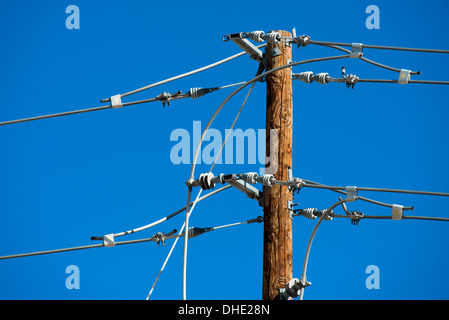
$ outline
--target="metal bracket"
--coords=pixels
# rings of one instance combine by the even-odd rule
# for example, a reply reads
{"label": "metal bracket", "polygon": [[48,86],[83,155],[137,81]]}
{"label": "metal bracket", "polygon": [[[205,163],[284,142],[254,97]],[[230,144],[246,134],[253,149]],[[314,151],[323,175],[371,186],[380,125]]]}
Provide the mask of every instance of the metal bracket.
{"label": "metal bracket", "polygon": [[227,179],[223,179],[232,186],[241,191],[245,193],[250,199],[254,199],[259,201],[259,205],[260,204],[260,200],[262,197],[262,192],[258,189],[254,187],[250,184],[241,180]]}
{"label": "metal bracket", "polygon": [[289,211],[289,215],[290,219],[292,219],[298,214],[294,213],[293,207],[297,205],[298,205],[298,203],[294,203],[290,200],[287,201],[287,206]]}
{"label": "metal bracket", "polygon": [[271,51],[272,57],[275,57],[281,55],[281,51],[280,51],[279,47],[274,47],[276,48],[272,48]]}
{"label": "metal bracket", "polygon": [[[249,41],[248,39],[244,38],[244,34],[242,33],[235,33],[224,37],[223,40],[226,41],[231,40],[235,43],[249,55],[251,59],[253,59],[259,62],[259,63],[263,61],[263,55],[262,51]],[[225,39],[227,36],[226,40]]]}

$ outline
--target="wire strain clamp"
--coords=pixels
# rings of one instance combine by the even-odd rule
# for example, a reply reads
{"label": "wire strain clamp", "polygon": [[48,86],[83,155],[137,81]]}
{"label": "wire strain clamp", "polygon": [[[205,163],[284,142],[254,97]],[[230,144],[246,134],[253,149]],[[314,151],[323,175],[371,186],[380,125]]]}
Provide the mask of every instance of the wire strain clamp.
{"label": "wire strain clamp", "polygon": [[195,87],[190,89],[190,95],[192,99],[196,99],[201,97],[207,94],[218,90],[218,87],[212,88],[199,88]]}

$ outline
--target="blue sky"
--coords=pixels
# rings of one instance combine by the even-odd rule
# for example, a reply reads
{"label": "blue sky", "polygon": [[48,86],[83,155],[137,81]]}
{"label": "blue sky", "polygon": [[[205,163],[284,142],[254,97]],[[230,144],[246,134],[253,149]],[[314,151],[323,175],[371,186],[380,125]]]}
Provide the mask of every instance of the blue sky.
{"label": "blue sky", "polygon": [[[306,34],[315,40],[447,49],[448,5],[445,1],[293,1],[272,8],[270,2],[226,2],[86,1],[2,2],[0,6],[0,37],[2,45],[0,64],[1,121],[99,106],[101,99],[183,73],[240,52],[234,43],[221,41],[224,34],[256,30],[289,30],[295,25],[299,34]],[[219,104],[233,91],[226,89],[198,99],[173,101],[169,107],[153,103],[0,127],[0,227],[0,256],[91,244],[90,237],[123,231],[158,220],[185,205],[190,164],[173,165],[169,153],[175,144],[169,137],[176,128],[193,132],[193,121],[201,121],[203,128]],[[352,91],[341,84],[306,84],[296,80],[293,84],[294,110],[293,150],[294,176],[338,186],[352,185],[449,192],[448,110],[447,87],[434,85],[357,84]],[[307,276],[313,285],[306,289],[304,299],[448,299],[448,223],[412,220],[364,220],[354,227],[347,218],[322,222],[312,247]],[[173,242],[168,240],[165,247],[149,243],[86,250],[0,261],[0,299],[145,299]],[[188,241],[187,299],[261,299],[262,291],[263,224],[253,224],[219,230]],[[262,215],[261,207],[233,188],[197,204],[189,225],[207,227],[243,221]],[[251,79],[257,71],[257,63],[245,56],[211,70],[128,97],[124,101],[152,98],[164,91],[187,91],[192,87],[214,87]],[[364,49],[365,57],[394,67],[422,71],[412,79],[449,80],[448,55]],[[359,194],[384,202],[415,206],[409,215],[449,217],[448,198],[367,192]],[[339,78],[341,66],[362,78],[397,79],[398,74],[352,59],[294,67],[294,72],[326,72]],[[180,240],[156,287],[151,299],[182,299],[182,244]],[[235,128],[259,130],[265,128],[265,83],[257,83]],[[293,275],[300,279],[307,242],[316,221],[296,216],[293,221]],[[304,189],[294,198],[303,207],[327,208],[338,200],[338,195],[326,190]],[[229,102],[211,126],[225,135],[246,94],[246,89]],[[183,214],[157,226],[119,240],[136,239],[181,228]],[[331,49],[312,45],[292,51],[294,61],[341,54]],[[260,164],[217,164],[214,174],[259,171]],[[67,30],[65,8],[73,4],[80,8],[80,30]],[[366,29],[366,6],[373,4],[380,8],[380,30]],[[367,214],[390,215],[392,210],[358,201],[347,206]],[[80,289],[68,290],[65,285],[68,265],[77,265],[80,271]],[[380,273],[380,289],[366,289],[367,266],[378,265]],[[196,176],[209,170],[209,164],[197,165]]]}

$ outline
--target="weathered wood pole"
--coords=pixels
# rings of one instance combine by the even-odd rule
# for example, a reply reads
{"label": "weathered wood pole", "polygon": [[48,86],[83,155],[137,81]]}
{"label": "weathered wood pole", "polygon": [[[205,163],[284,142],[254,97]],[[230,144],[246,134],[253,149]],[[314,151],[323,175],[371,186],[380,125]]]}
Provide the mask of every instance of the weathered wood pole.
{"label": "weathered wood pole", "polygon": [[[264,236],[263,271],[263,288],[262,299],[267,300],[279,299],[279,292],[292,277],[292,221],[289,214],[288,205],[288,200],[292,200],[292,192],[285,186],[275,185],[271,187],[264,187]],[[288,168],[292,166],[292,91],[291,68],[285,68],[267,76],[266,135],[266,151],[271,163],[266,164],[266,173],[272,173],[277,180],[288,181]],[[277,44],[268,44],[266,49],[267,61],[267,71],[290,62],[292,58],[291,45],[281,42]],[[286,31],[277,31],[283,36],[288,37],[292,35]],[[271,129],[277,130],[277,139],[273,139],[273,134],[270,135]],[[274,154],[268,154],[274,150]]]}

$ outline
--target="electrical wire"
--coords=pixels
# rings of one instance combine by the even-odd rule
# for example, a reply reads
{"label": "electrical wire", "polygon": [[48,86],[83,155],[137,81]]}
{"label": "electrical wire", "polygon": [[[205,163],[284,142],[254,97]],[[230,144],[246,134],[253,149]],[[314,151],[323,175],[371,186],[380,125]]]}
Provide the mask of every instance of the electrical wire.
{"label": "electrical wire", "polygon": [[[104,247],[106,245],[102,244],[96,244],[92,245],[81,246],[66,248],[51,250],[35,252],[20,254],[16,254],[4,256],[0,256],[0,260],[6,259],[17,258],[27,257],[32,256],[49,254],[65,252],[72,251],[87,249]],[[115,246],[120,245],[132,244],[153,241],[155,241],[155,237],[139,239],[134,240],[130,240],[118,242],[115,242]]]}
{"label": "electrical wire", "polygon": [[[393,50],[406,51],[417,52],[438,53],[445,53],[445,54],[449,53],[449,50],[433,49],[411,48],[393,46],[389,46],[371,45],[362,44],[362,48],[376,49]],[[331,42],[327,41],[320,41],[310,40],[309,42],[310,44],[321,45],[330,45],[348,47],[352,47],[352,43]]]}
{"label": "electrical wire", "polygon": [[[366,197],[358,196],[358,199],[363,201],[382,206],[391,208],[394,206],[391,204],[389,204],[367,198]],[[323,186],[327,186],[325,185],[320,183],[305,179],[302,179],[306,182],[310,184],[320,185]],[[329,189],[329,190],[342,194],[346,195],[348,193],[345,191],[337,190],[333,189]],[[414,207],[410,206],[407,206],[403,207],[403,210],[414,210]]]}
{"label": "electrical wire", "polygon": [[[361,187],[357,187],[355,188],[359,191],[363,191],[382,192],[398,193],[417,194],[422,195],[445,196],[449,196],[449,193],[439,192],[422,191],[408,190],[397,189],[383,188]],[[307,183],[303,185],[304,187],[317,188],[333,190],[346,190],[346,187],[336,186],[319,185]]]}
{"label": "electrical wire", "polygon": [[303,267],[303,271],[301,279],[303,285],[301,287],[299,300],[303,300],[304,289],[306,284],[307,278],[306,276],[308,261],[310,253],[311,246],[315,235],[319,226],[325,217],[327,217],[328,213],[330,212],[336,207],[341,204],[345,202],[345,198],[337,202],[327,209],[321,216],[315,226],[313,230],[307,246],[305,258]]}
{"label": "electrical wire", "polygon": [[249,97],[253,89],[256,82],[254,82],[251,87],[246,96],[229,130],[221,147],[214,160],[213,164],[212,164],[210,169],[209,172],[212,172],[213,169],[219,156],[220,156],[225,145],[237,121]]}
{"label": "electrical wire", "polygon": [[[179,241],[179,236],[183,231],[185,225],[181,226],[181,230],[176,237],[175,241],[172,246],[155,280],[145,300],[149,300],[150,297],[153,292],[158,280],[168,261],[173,251],[176,246],[178,239]],[[205,233],[216,230],[229,227],[245,224],[248,224],[256,222],[262,222],[263,218],[262,217],[258,217],[258,218],[245,221],[231,224],[208,228],[209,229],[203,233]]]}
{"label": "electrical wire", "polygon": [[[404,216],[403,214],[402,219],[408,219],[413,220],[411,219],[420,220],[443,221],[449,221],[449,218],[440,217],[436,217],[416,216]],[[392,216],[368,215],[364,215],[356,218],[361,219],[387,219],[391,220]],[[332,215],[333,218],[351,218],[351,215]]]}
{"label": "electrical wire", "polygon": [[[253,89],[256,82],[254,82],[249,90],[241,107],[235,118],[230,130],[229,130],[224,142],[215,158],[213,163],[209,171],[211,172],[216,163],[217,160],[221,153],[226,142],[242,111]],[[183,268],[183,300],[186,300],[186,280],[187,258],[188,235],[184,237],[184,245]],[[205,134],[210,126],[211,120],[208,125],[205,129],[197,146],[200,147],[204,138]],[[185,226],[189,227],[188,226],[190,213],[189,215],[187,211],[188,207],[186,210]],[[192,164],[192,168],[191,172],[193,174],[196,164],[196,157]],[[189,200],[191,191],[191,185],[189,188],[187,197]],[[201,193],[201,189],[199,193]]]}
{"label": "electrical wire", "polygon": [[[126,231],[121,232],[113,234],[114,238],[134,233],[142,231],[157,225],[170,219],[182,212],[186,209],[186,205],[182,208],[181,208],[167,216],[151,223],[143,226]],[[211,196],[216,194],[227,189],[232,188],[230,187],[232,186],[228,185],[212,191],[205,195],[199,198],[196,202],[200,202],[206,199]],[[91,240],[103,240],[103,237],[92,237]],[[191,206],[195,203],[191,201],[190,206]]]}
{"label": "electrical wire", "polygon": [[[401,72],[401,70],[397,68],[391,67],[377,62],[366,58],[363,56],[361,56],[357,58],[363,61],[379,67],[382,68],[392,71],[397,72]],[[351,50],[346,49],[339,46],[334,45],[320,44],[320,45],[336,49],[350,54],[351,52]],[[422,73],[419,71],[411,71],[410,74],[413,75],[418,75]]]}
{"label": "electrical wire", "polygon": [[[0,122],[0,126],[25,122],[45,119],[64,116],[77,114],[108,109],[113,109],[112,105],[106,105],[108,106],[103,106],[72,111],[46,115],[27,118],[2,122]],[[165,104],[165,101],[162,96],[158,96],[158,97],[129,102],[122,103],[122,107],[152,102],[161,101]],[[167,94],[168,101],[188,98],[193,96],[190,91],[184,94],[179,92],[173,95]],[[211,89],[215,91],[243,84],[244,82],[240,82],[213,88]]]}
{"label": "electrical wire", "polygon": [[[198,73],[209,69],[227,62],[246,54],[247,52],[243,51],[239,53],[226,58],[211,64],[191,71],[157,82],[143,87],[120,95],[124,97],[146,90],[163,84],[173,81]],[[110,101],[110,98],[101,99],[101,103]],[[256,47],[261,48],[266,46],[268,44],[263,44]]]}
{"label": "electrical wire", "polygon": [[[445,81],[427,80],[408,80],[408,83],[419,84],[434,84],[445,85],[449,85],[449,81]],[[380,79],[357,79],[357,82],[372,83],[396,83],[400,82],[398,80]],[[330,77],[326,79],[330,82],[343,83],[347,81],[343,78],[334,78]]]}

